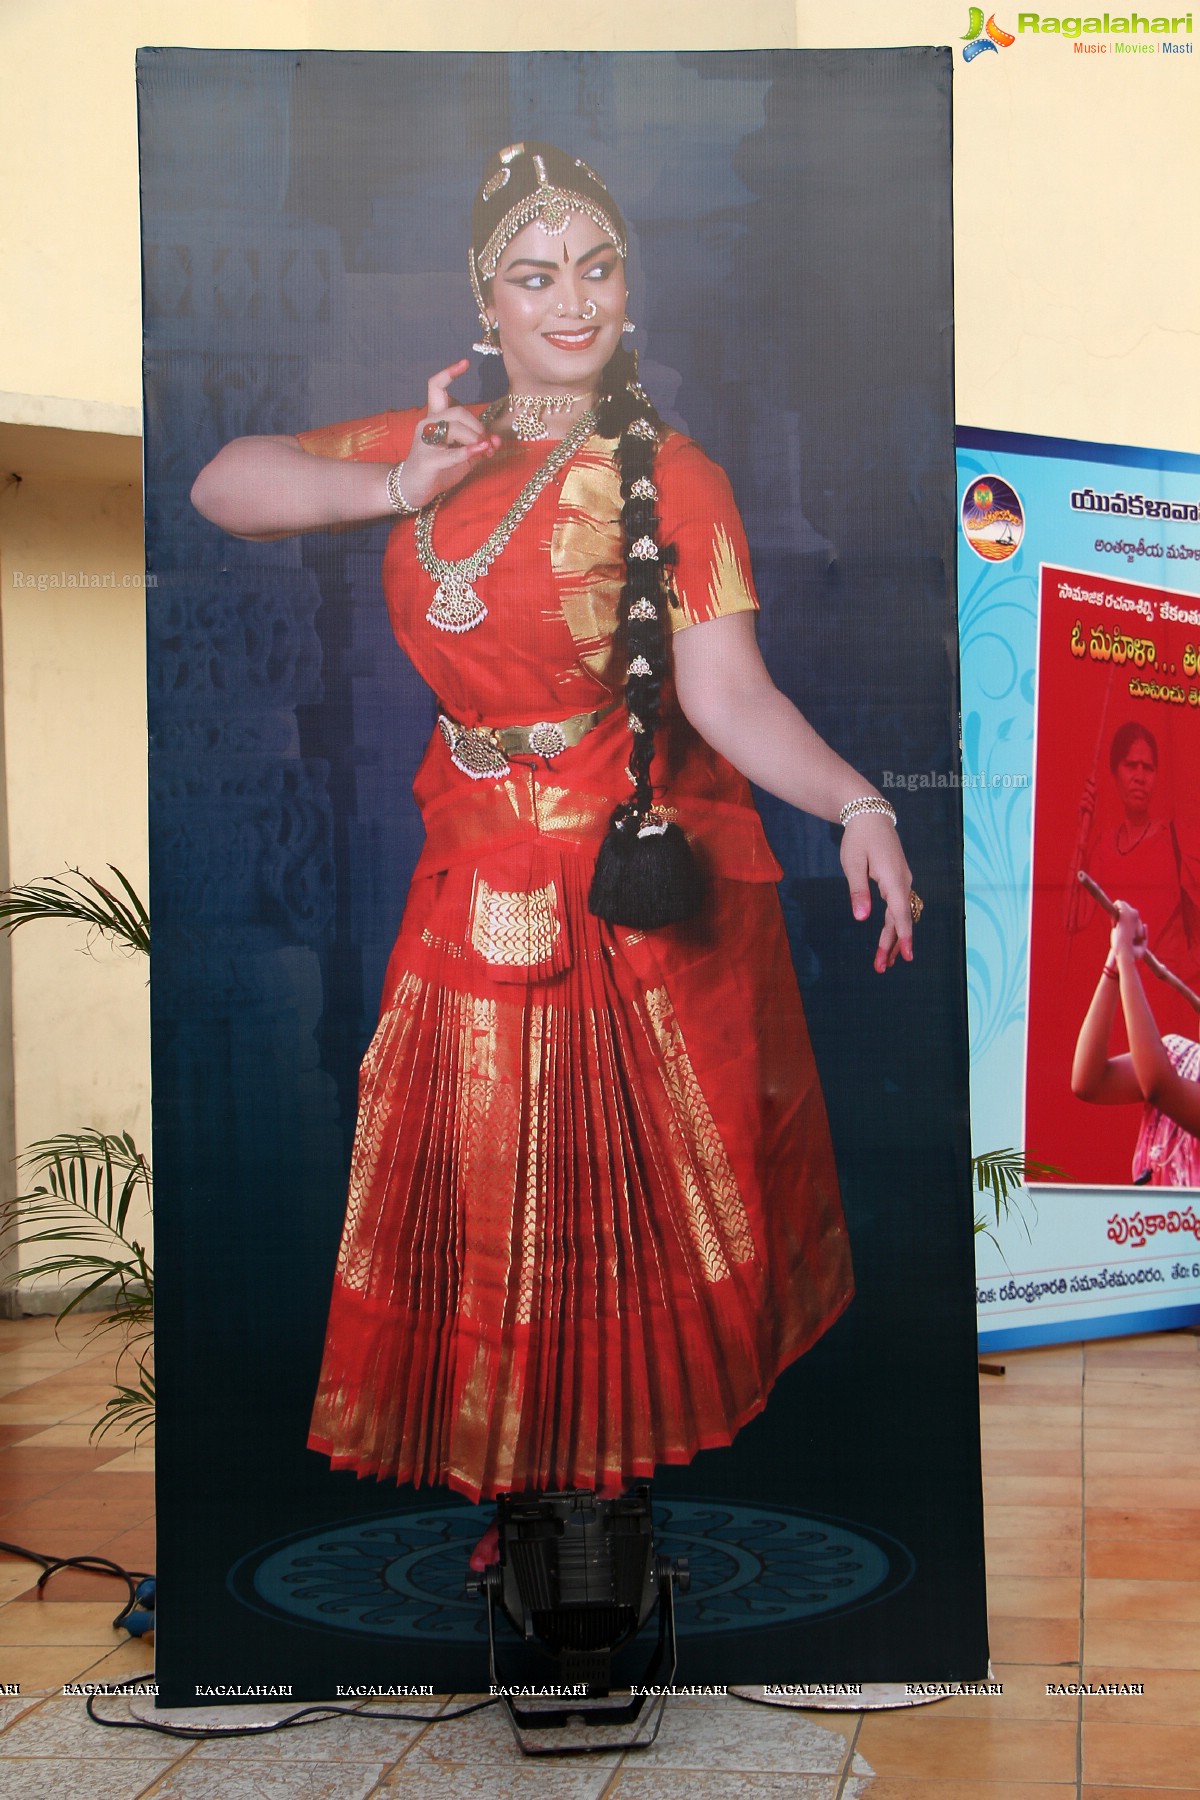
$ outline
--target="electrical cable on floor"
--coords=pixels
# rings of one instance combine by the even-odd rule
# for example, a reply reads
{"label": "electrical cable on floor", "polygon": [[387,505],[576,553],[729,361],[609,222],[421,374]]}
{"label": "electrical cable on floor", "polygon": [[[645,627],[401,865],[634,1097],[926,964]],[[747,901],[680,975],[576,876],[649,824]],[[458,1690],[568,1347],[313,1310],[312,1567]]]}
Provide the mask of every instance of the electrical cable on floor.
{"label": "electrical cable on floor", "polygon": [[286,1718],[270,1724],[248,1724],[215,1729],[138,1720],[107,1719],[93,1709],[95,1699],[138,1690],[143,1684],[133,1680],[106,1685],[103,1695],[88,1695],[86,1712],[94,1722],[110,1728],[145,1730],[176,1738],[199,1739],[221,1739],[242,1736],[263,1736],[334,1717],[358,1717],[375,1721],[412,1723],[432,1725],[451,1721],[499,1705],[499,1697],[490,1697],[473,1702],[450,1713],[422,1714],[376,1710],[368,1705],[344,1707],[329,1703],[314,1703],[301,1708]]}
{"label": "electrical cable on floor", "polygon": [[[124,1681],[104,1684],[98,1693],[88,1694],[86,1706],[87,1717],[106,1728],[142,1730],[185,1739],[220,1739],[239,1736],[261,1736],[334,1717],[362,1717],[377,1721],[431,1724],[448,1722],[500,1704],[498,1697],[485,1698],[444,1714],[384,1712],[365,1705],[344,1707],[329,1703],[311,1704],[274,1723],[233,1726],[214,1729],[131,1719],[106,1718],[94,1709],[94,1699],[143,1691],[146,1683],[134,1677]],[[43,1568],[36,1585],[39,1593],[53,1575],[68,1567],[113,1576],[126,1582],[129,1598],[113,1621],[113,1629],[123,1629],[138,1637],[154,1628],[154,1576],[150,1572],[130,1570],[100,1555],[59,1557],[0,1540],[0,1551],[39,1564]]]}
{"label": "electrical cable on floor", "polygon": [[140,1636],[153,1627],[154,1577],[151,1572],[130,1570],[106,1558],[94,1554],[68,1557],[59,1557],[0,1540],[0,1551],[40,1564],[43,1570],[36,1584],[39,1594],[51,1577],[62,1569],[71,1568],[112,1575],[126,1583],[129,1596],[125,1605],[113,1620],[113,1629],[124,1629],[134,1636]]}

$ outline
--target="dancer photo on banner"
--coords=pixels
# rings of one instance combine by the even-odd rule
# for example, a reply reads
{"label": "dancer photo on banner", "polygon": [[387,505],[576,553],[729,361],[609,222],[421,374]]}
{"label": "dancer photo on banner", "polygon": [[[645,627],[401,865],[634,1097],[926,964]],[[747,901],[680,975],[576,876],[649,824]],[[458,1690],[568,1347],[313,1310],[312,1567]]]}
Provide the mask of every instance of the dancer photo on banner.
{"label": "dancer photo on banner", "polygon": [[[140,65],[147,305],[148,558],[160,577],[150,621],[157,1135],[164,1382],[180,1422],[236,1366],[246,1394],[244,1467],[206,1468],[182,1422],[162,1435],[160,1687],[176,1697],[205,1679],[289,1679],[296,1694],[396,1678],[471,1688],[486,1678],[487,1610],[462,1584],[504,1558],[508,1502],[582,1493],[616,1509],[652,1483],[655,1546],[692,1564],[692,1593],[678,1602],[682,1680],[979,1678],[986,1670],[974,1357],[956,688],[944,647],[954,619],[947,54],[477,55],[148,52]],[[883,293],[869,274],[920,227],[929,252]],[[912,212],[880,207],[875,160],[885,139]],[[884,771],[933,771],[897,817]],[[218,1266],[226,1304],[196,1305]]]}
{"label": "dancer photo on banner", "polygon": [[[911,949],[918,908],[889,802],[823,742],[770,679],[757,648],[748,543],[726,478],[691,439],[663,425],[627,348],[626,223],[602,179],[577,157],[533,140],[503,147],[487,162],[474,204],[469,265],[485,351],[498,351],[509,391],[488,406],[461,407],[450,390],[466,359],[430,375],[425,404],[283,438],[239,438],[199,474],[195,505],[222,529],[250,538],[399,516],[384,555],[384,589],[394,631],[440,709],[416,783],[426,835],[364,1066],[350,1193],[311,1441],[340,1467],[413,1485],[444,1484],[470,1497],[580,1487],[611,1492],[730,1440],[762,1407],[778,1372],[813,1343],[850,1301],[852,1277],[829,1134],[775,886],[779,877],[746,780],[839,825],[853,915],[867,918],[873,881],[886,907],[873,959],[880,974]],[[494,1527],[474,1560],[495,1556]]]}

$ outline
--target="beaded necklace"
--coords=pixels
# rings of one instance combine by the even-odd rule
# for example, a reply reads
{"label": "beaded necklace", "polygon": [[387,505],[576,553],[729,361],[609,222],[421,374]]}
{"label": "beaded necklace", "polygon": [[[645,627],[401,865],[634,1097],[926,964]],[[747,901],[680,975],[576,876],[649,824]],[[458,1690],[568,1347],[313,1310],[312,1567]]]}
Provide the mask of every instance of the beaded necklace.
{"label": "beaded necklace", "polygon": [[581,416],[568,435],[558,443],[478,549],[466,558],[444,559],[434,549],[432,538],[434,518],[444,496],[440,496],[419,512],[416,525],[416,549],[421,566],[435,584],[435,593],[426,615],[427,622],[439,630],[460,634],[474,629],[486,619],[488,609],[472,584],[483,576],[506,547],[514,531],[531,510],[543,490],[592,433],[598,416],[594,406]]}

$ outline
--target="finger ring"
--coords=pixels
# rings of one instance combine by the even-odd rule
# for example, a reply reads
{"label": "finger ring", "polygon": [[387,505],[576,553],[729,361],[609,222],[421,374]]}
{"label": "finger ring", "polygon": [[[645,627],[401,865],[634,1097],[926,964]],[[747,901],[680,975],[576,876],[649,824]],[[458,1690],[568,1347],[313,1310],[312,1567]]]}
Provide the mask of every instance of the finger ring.
{"label": "finger ring", "polygon": [[421,437],[424,444],[435,446],[444,446],[449,438],[449,423],[446,419],[429,420],[422,426]]}
{"label": "finger ring", "polygon": [[920,920],[924,909],[924,902],[915,891],[910,891],[910,912],[912,921],[914,925]]}

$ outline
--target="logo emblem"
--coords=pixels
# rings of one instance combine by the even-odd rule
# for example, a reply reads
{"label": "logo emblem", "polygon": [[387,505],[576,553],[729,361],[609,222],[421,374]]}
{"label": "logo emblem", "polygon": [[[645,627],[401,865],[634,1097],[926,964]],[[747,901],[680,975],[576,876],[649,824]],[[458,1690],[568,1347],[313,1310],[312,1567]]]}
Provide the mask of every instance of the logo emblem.
{"label": "logo emblem", "polygon": [[1013,557],[1020,545],[1026,525],[1022,502],[1011,485],[995,474],[986,474],[969,484],[963,496],[961,517],[964,534],[973,551],[985,561],[1001,562]]}
{"label": "logo emblem", "polygon": [[997,25],[994,14],[988,17],[985,24],[983,7],[972,5],[969,9],[969,28],[962,41],[967,45],[962,54],[964,62],[969,63],[985,51],[994,51],[1011,47],[1015,41],[1015,36]]}

